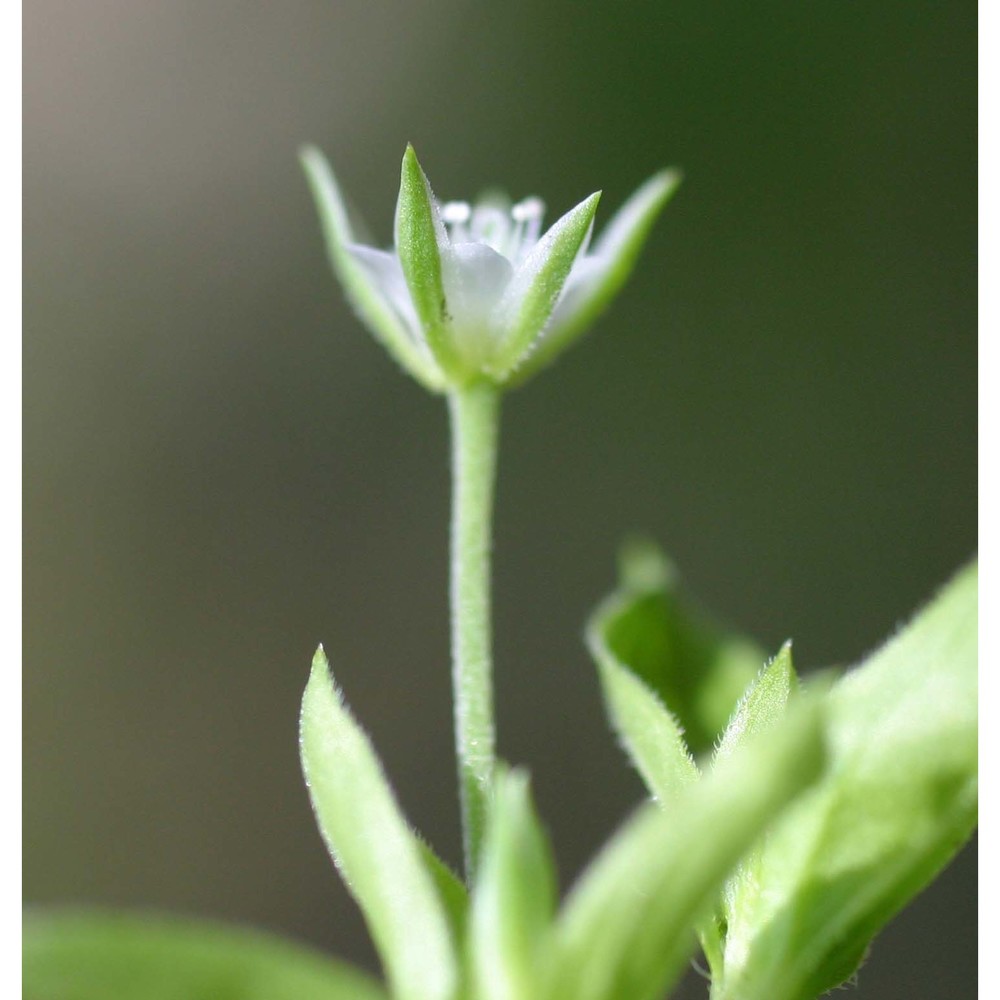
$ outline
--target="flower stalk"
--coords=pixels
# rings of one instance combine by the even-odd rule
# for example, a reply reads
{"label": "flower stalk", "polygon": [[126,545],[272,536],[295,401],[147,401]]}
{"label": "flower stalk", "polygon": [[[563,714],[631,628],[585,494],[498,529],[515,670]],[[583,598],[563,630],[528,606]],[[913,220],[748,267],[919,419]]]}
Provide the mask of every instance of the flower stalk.
{"label": "flower stalk", "polygon": [[466,875],[470,883],[477,867],[495,761],[495,728],[493,706],[491,596],[492,517],[496,474],[500,403],[500,389],[483,378],[448,393],[452,440],[452,498],[450,595],[455,734]]}
{"label": "flower stalk", "polygon": [[544,203],[535,196],[513,203],[496,193],[471,202],[439,202],[410,145],[402,160],[392,249],[383,249],[359,243],[337,180],[322,154],[312,147],[303,150],[302,161],[318,207],[330,261],[359,317],[404,370],[430,391],[448,397],[452,426],[453,488],[450,601],[456,747],[466,875],[470,883],[475,877],[494,771],[495,753],[491,637],[490,562],[500,394],[527,380],[566,350],[593,322],[626,281],[657,215],[681,180],[677,171],[661,170],[635,191],[596,240],[591,241],[600,192],[584,199],[543,232]]}

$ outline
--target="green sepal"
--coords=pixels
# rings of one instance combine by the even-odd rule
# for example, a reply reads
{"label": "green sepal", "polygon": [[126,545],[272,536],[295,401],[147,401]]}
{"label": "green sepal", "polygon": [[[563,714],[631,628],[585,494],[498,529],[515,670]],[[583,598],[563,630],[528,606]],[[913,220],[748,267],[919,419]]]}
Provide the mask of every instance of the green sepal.
{"label": "green sepal", "polygon": [[531,803],[528,777],[524,772],[498,769],[472,904],[469,941],[471,966],[478,1000],[538,1000],[549,946],[557,889],[551,846]]}
{"label": "green sepal", "polygon": [[536,244],[517,268],[497,308],[496,327],[503,332],[490,365],[490,374],[504,382],[530,352],[550,318],[580,250],[591,230],[601,193],[595,192],[559,219]]}
{"label": "green sepal", "polygon": [[663,996],[680,974],[694,944],[692,928],[704,920],[729,870],[784,808],[820,775],[825,757],[822,709],[816,699],[803,698],[778,730],[754,740],[680,795],[669,815],[652,804],[642,807],[587,869],[571,893],[557,923],[557,944],[550,1000],[651,1000]]}
{"label": "green sepal", "polygon": [[518,384],[528,379],[558,356],[589,328],[622,288],[631,274],[656,218],[679,187],[683,175],[677,170],[662,170],[646,181],[622,206],[595,242],[590,252],[595,266],[600,268],[600,279],[582,285],[578,296],[561,304],[553,322],[536,344],[533,351],[513,374],[511,382]]}
{"label": "green sepal", "polygon": [[432,189],[418,161],[412,145],[408,145],[402,160],[400,188],[395,215],[395,246],[414,307],[423,330],[426,342],[442,371],[453,379],[463,379],[467,374],[449,335],[447,305],[442,275],[441,254],[450,242]]}
{"label": "green sepal", "polygon": [[[610,659],[633,675],[668,711],[682,731],[689,751],[696,756],[712,750],[739,699],[767,659],[765,653],[755,642],[722,629],[688,600],[682,592],[676,571],[652,543],[635,539],[622,548],[619,589],[594,613],[588,632],[591,649],[601,652],[605,668]],[[624,737],[625,716],[612,710],[613,722]],[[644,777],[650,769],[649,760],[635,762]],[[635,744],[634,737],[626,737],[626,745]],[[666,749],[669,760],[677,754]],[[653,794],[661,793],[650,785]]]}
{"label": "green sepal", "polygon": [[452,1000],[459,982],[458,962],[448,913],[433,876],[425,864],[420,841],[405,821],[369,740],[353,718],[333,683],[322,647],[316,652],[302,704],[300,742],[303,769],[319,828],[342,877],[361,908],[383,963],[394,995],[399,1000]]}
{"label": "green sepal", "polygon": [[60,910],[27,913],[23,926],[22,1000],[260,1000],[389,1000],[381,986],[361,971],[305,947],[262,933],[201,920],[95,911]]}
{"label": "green sepal", "polygon": [[846,980],[857,969],[875,933],[940,871],[971,834],[977,818],[977,570],[974,564],[963,570],[903,631],[831,688],[826,698],[830,723],[831,760],[827,775],[771,832],[762,850],[755,874],[760,888],[751,905],[738,911],[728,929],[724,979],[712,994],[722,1000],[809,1000]]}
{"label": "green sepal", "polygon": [[440,373],[422,351],[368,273],[351,254],[348,249],[356,240],[348,209],[333,171],[322,153],[316,147],[306,146],[300,152],[300,160],[308,181],[319,215],[329,262],[344,288],[350,303],[363,323],[404,370],[432,392],[441,392],[445,384]]}

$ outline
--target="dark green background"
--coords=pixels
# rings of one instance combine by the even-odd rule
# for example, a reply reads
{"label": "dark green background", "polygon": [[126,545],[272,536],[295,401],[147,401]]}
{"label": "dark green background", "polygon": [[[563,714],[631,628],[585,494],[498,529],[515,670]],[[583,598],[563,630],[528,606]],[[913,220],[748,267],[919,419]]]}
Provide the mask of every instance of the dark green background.
{"label": "dark green background", "polygon": [[[633,281],[597,330],[547,375],[506,400],[497,528],[496,590],[498,710],[502,753],[530,766],[567,882],[642,793],[604,723],[595,676],[579,640],[584,615],[612,583],[614,549],[624,533],[642,528],[665,543],[704,602],[774,647],[791,635],[802,666],[852,662],[898,625],[976,547],[975,308],[976,117],[975,6],[967,2],[434,3],[36,0],[25,7],[25,891],[30,902],[79,901],[151,906],[257,922],[372,963],[362,923],[324,855],[299,777],[295,717],[313,646],[322,638],[354,708],[372,734],[411,819],[454,861],[459,849],[450,746],[446,605],[447,460],[444,407],[404,379],[352,318],[324,263],[316,220],[294,157],[301,141],[320,143],[375,231],[388,241],[402,149],[412,139],[440,196],[461,198],[498,183],[517,197],[538,192],[556,214],[601,186],[603,220],[641,180],[663,165],[683,166],[687,181],[658,226]],[[975,861],[970,852],[880,939],[856,996],[918,1000],[973,994]]]}

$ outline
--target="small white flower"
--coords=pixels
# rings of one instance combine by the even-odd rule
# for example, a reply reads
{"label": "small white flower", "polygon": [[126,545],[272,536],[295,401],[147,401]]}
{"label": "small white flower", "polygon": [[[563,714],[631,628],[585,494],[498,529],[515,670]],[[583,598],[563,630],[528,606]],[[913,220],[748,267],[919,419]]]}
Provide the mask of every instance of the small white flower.
{"label": "small white flower", "polygon": [[336,180],[321,153],[311,148],[303,152],[303,160],[322,218],[331,261],[359,315],[403,367],[428,388],[439,391],[483,377],[497,383],[522,382],[560,352],[587,327],[625,281],[658,211],[676,188],[680,176],[669,170],[655,175],[632,196],[590,250],[590,241],[599,192],[582,201],[542,235],[544,204],[532,196],[513,205],[494,195],[474,203],[437,201],[410,146],[403,159],[393,250],[387,251],[357,243]]}

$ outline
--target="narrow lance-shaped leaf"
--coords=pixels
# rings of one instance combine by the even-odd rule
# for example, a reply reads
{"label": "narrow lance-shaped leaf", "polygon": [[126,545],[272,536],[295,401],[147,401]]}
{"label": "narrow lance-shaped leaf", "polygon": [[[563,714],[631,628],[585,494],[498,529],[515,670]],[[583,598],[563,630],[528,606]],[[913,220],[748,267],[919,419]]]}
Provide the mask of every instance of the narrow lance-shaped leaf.
{"label": "narrow lance-shaped leaf", "polygon": [[[791,695],[799,689],[792,660],[791,643],[786,642],[775,657],[764,667],[739,702],[714,754],[713,763],[716,767],[734,754],[751,739],[780,725],[786,713]],[[755,904],[760,890],[759,870],[762,845],[758,843],[744,855],[736,869],[728,878],[723,889],[720,908],[723,928],[739,922],[741,915]],[[721,977],[724,966],[723,941],[712,932],[719,926],[714,920],[704,928],[703,944],[709,957],[713,978]]]}
{"label": "narrow lance-shaped leaf", "polygon": [[568,212],[554,224],[532,249],[516,270],[498,306],[496,327],[504,331],[504,338],[496,350],[493,375],[502,380],[518,366],[537,339],[550,317],[579,252],[592,227],[601,192],[596,192]]}
{"label": "narrow lance-shaped leaf", "polygon": [[421,350],[370,274],[349,250],[355,239],[347,208],[335,176],[326,159],[318,149],[310,146],[301,150],[300,157],[319,214],[328,256],[331,266],[343,285],[353,308],[390,354],[405,370],[431,391],[440,391],[443,385],[440,375]]}
{"label": "narrow lance-shaped leaf", "polygon": [[395,239],[396,249],[416,313],[421,323],[428,346],[441,368],[452,376],[462,376],[462,363],[448,335],[448,312],[442,275],[441,252],[450,243],[432,189],[418,161],[412,145],[408,145],[402,161],[400,188],[395,217]]}
{"label": "narrow lance-shaped leaf", "polygon": [[753,741],[717,769],[685,791],[669,816],[654,805],[645,806],[616,836],[586,872],[569,897],[557,925],[557,960],[550,1000],[651,1000],[663,996],[681,970],[694,942],[691,928],[706,914],[728,871],[789,802],[818,777],[824,760],[822,715],[817,701],[803,699],[778,730]]}
{"label": "narrow lance-shaped leaf", "polygon": [[596,242],[588,265],[598,271],[597,280],[582,281],[568,288],[556,307],[550,324],[513,376],[512,381],[516,384],[529,378],[560,354],[589,327],[620,290],[630,275],[656,218],[678,188],[681,180],[680,171],[665,170],[658,173],[644,183],[617,212]]}
{"label": "narrow lance-shaped leaf", "polygon": [[777,725],[785,713],[790,695],[797,689],[797,680],[793,664],[791,642],[786,642],[775,657],[765,665],[741,698],[720,740],[714,756],[716,762],[730,756],[748,739]]}
{"label": "narrow lance-shaped leaf", "polygon": [[473,898],[469,947],[478,1000],[539,1000],[543,963],[547,956],[556,896],[554,867],[548,840],[535,814],[530,797],[527,775],[517,771],[498,774]]}
{"label": "narrow lance-shaped leaf", "polygon": [[386,992],[366,974],[314,951],[269,935],[205,921],[81,911],[29,912],[23,926],[23,1000],[259,1000],[388,1000]]}
{"label": "narrow lance-shaped leaf", "polygon": [[827,696],[831,738],[831,765],[823,781],[777,825],[764,846],[758,867],[756,904],[735,914],[726,939],[725,976],[713,995],[723,1000],[810,1000],[848,978],[857,968],[874,934],[943,867],[973,831],[977,813],[977,572],[975,565],[965,568],[908,627],[832,688]]}
{"label": "narrow lance-shaped leaf", "polygon": [[311,675],[303,699],[301,722],[302,766],[320,829],[340,872],[363,912],[386,969],[395,996],[401,1000],[451,1000],[458,983],[457,960],[447,913],[432,876],[424,864],[420,843],[403,818],[368,739],[352,717],[332,682],[324,653],[320,648],[314,657]]}

